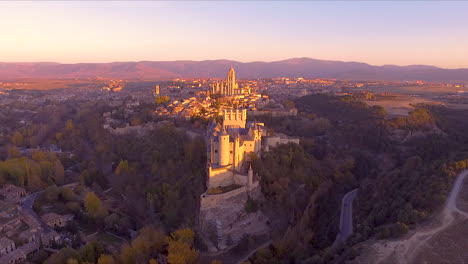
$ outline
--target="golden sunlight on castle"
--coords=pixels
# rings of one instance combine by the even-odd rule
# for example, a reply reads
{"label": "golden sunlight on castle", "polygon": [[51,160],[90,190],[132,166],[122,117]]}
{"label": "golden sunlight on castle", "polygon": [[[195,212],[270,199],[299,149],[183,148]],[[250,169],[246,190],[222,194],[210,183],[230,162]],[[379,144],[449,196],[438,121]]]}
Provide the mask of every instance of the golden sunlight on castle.
{"label": "golden sunlight on castle", "polygon": [[247,116],[247,112],[245,109],[241,110],[235,110],[229,109],[222,112],[223,121],[220,123],[213,122],[208,130],[209,143],[208,150],[208,171],[209,181],[208,188],[213,188],[233,184],[248,185],[249,189],[253,187],[253,179],[251,167],[248,173],[248,179],[242,180],[242,176],[239,180],[237,174],[247,171],[247,162],[250,161],[251,155],[260,154],[262,138],[266,131],[263,123],[255,122],[246,122]]}
{"label": "golden sunlight on castle", "polygon": [[245,234],[267,234],[269,229],[268,218],[259,210],[251,212],[245,209],[249,201],[259,201],[263,200],[259,184],[259,177],[254,172],[250,164],[254,156],[260,156],[262,152],[279,144],[294,143],[299,143],[299,138],[290,138],[280,134],[268,135],[263,122],[247,122],[247,109],[225,109],[220,112],[222,122],[213,121],[207,131],[207,165],[208,175],[207,192],[201,195],[200,205],[199,230],[210,252],[217,252],[227,250],[237,244]]}

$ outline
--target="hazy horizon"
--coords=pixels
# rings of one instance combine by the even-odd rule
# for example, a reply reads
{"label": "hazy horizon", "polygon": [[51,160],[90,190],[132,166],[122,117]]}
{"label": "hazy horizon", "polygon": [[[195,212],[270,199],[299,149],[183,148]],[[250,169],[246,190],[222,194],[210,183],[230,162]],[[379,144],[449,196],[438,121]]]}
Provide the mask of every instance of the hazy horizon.
{"label": "hazy horizon", "polygon": [[338,60],[327,59],[306,57],[296,57],[294,58],[289,58],[274,60],[267,61],[267,60],[262,61],[258,60],[247,61],[243,61],[231,59],[208,59],[192,60],[188,59],[166,60],[148,60],[126,61],[114,61],[92,62],[68,62],[46,61],[0,61],[0,63],[25,64],[45,63],[68,64],[72,65],[77,64],[100,64],[123,63],[129,63],[152,62],[181,62],[185,61],[190,62],[220,61],[231,61],[241,63],[267,63],[283,61],[299,59],[308,59],[322,61],[344,62],[349,63],[362,63],[370,65],[379,67],[384,66],[395,66],[399,67],[414,66],[420,66],[437,67],[437,68],[454,70],[461,69],[468,69],[468,67],[461,67],[455,68],[443,67],[435,65],[425,64],[417,64],[419,63],[411,64],[404,64],[400,65],[396,64],[390,64],[386,63],[382,64],[374,64],[362,61]]}
{"label": "hazy horizon", "polygon": [[226,59],[244,62],[261,61],[274,61],[305,57],[326,60],[363,62],[373,65],[430,65],[445,68],[468,68],[468,35],[466,30],[468,19],[464,13],[468,6],[466,2],[256,2],[142,2],[0,2],[0,27],[3,34],[0,46],[0,62],[30,62],[91,63],[141,61],[209,60]]}

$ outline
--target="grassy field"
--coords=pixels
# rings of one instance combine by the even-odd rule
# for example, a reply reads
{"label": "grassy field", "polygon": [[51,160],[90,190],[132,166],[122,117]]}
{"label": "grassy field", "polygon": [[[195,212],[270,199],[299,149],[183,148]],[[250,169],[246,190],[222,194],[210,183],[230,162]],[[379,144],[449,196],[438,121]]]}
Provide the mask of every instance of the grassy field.
{"label": "grassy field", "polygon": [[444,103],[426,98],[407,96],[400,96],[395,99],[390,99],[365,101],[368,105],[372,106],[377,105],[384,107],[389,115],[398,116],[402,116],[407,115],[411,111],[415,109],[414,105],[421,104],[431,104],[440,105]]}

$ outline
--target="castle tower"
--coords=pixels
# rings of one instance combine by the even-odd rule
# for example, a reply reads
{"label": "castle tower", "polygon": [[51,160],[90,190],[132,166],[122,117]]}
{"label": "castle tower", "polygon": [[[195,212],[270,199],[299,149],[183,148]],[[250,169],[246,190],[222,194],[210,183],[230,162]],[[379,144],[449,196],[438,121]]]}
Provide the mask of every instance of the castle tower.
{"label": "castle tower", "polygon": [[234,138],[233,149],[233,165],[235,169],[239,170],[240,168],[240,154],[241,156],[240,149],[240,138],[238,135]]}
{"label": "castle tower", "polygon": [[230,157],[229,156],[230,152],[229,145],[229,136],[226,131],[224,125],[223,128],[222,132],[219,136],[219,165],[221,166],[225,166],[229,165],[229,161]]}
{"label": "castle tower", "polygon": [[245,128],[247,116],[247,110],[245,109],[240,110],[238,109],[234,110],[230,109],[224,109],[221,113],[223,117],[223,125],[226,126],[237,125],[241,127],[241,128]]}
{"label": "castle tower", "polygon": [[258,125],[259,124],[255,125],[254,135],[255,147],[254,151],[257,153],[259,153],[261,148],[261,137],[262,137],[260,129]]}

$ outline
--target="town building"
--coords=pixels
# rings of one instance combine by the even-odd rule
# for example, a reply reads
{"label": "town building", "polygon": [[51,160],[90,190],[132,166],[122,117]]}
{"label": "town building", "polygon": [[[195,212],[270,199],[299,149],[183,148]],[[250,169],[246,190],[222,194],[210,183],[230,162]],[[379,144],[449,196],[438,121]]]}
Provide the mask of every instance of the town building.
{"label": "town building", "polygon": [[0,238],[0,256],[1,256],[5,255],[11,252],[16,249],[15,244],[15,242],[5,237],[1,237],[3,238]]}
{"label": "town building", "polygon": [[20,199],[20,198],[25,196],[26,194],[26,193],[25,189],[11,184],[5,184],[0,190],[0,194],[4,196],[5,196],[6,199]]}
{"label": "town building", "polygon": [[159,95],[160,93],[160,85],[155,85],[154,95],[155,93],[155,95]]}
{"label": "town building", "polygon": [[65,226],[68,221],[72,220],[74,216],[70,214],[66,215],[61,215],[54,213],[47,213],[41,217],[44,222],[50,227],[52,228],[57,227],[61,227]]}
{"label": "town building", "polygon": [[10,253],[1,257],[0,258],[0,263],[3,264],[11,264],[24,263],[26,260],[26,254],[24,254],[24,252],[20,250],[15,250]]}

